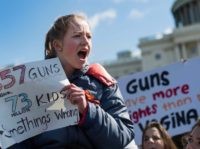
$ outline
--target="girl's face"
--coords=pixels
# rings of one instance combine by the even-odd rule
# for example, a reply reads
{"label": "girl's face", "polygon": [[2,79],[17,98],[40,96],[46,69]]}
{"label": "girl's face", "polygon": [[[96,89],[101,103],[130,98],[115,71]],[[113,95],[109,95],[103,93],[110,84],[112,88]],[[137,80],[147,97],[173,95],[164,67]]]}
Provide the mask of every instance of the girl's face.
{"label": "girl's face", "polygon": [[200,149],[200,126],[196,126],[188,137],[188,145],[187,143],[186,149]]}
{"label": "girl's face", "polygon": [[56,49],[58,57],[59,57],[64,68],[66,73],[71,75],[75,69],[81,69],[86,62],[87,62],[88,56],[90,52],[92,46],[91,37],[91,33],[90,28],[88,24],[85,20],[81,19],[77,18],[79,19],[76,19],[72,22],[70,24],[68,30],[65,35],[64,38],[60,43],[60,44],[59,48]]}
{"label": "girl's face", "polygon": [[154,127],[152,128],[147,129],[147,130],[144,135],[143,145],[143,149],[164,149],[164,145],[163,140],[161,137],[159,132],[157,128]]}

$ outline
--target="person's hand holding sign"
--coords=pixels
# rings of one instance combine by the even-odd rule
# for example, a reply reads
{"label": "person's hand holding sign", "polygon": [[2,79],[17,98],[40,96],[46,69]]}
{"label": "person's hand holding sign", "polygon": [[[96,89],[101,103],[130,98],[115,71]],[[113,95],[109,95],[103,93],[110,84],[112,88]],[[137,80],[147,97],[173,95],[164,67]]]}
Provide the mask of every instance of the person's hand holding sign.
{"label": "person's hand holding sign", "polygon": [[71,84],[67,86],[62,89],[66,95],[67,99],[74,105],[77,105],[80,113],[83,114],[83,113],[87,106],[87,102],[85,94],[85,91],[82,89],[73,84]]}

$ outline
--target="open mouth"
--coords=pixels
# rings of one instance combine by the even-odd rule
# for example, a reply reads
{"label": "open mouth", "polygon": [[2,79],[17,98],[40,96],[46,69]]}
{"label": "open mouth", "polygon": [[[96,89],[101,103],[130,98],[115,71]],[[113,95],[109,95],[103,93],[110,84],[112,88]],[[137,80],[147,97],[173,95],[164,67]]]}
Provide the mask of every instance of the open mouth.
{"label": "open mouth", "polygon": [[87,51],[80,51],[79,50],[78,55],[80,59],[85,59],[87,56]]}

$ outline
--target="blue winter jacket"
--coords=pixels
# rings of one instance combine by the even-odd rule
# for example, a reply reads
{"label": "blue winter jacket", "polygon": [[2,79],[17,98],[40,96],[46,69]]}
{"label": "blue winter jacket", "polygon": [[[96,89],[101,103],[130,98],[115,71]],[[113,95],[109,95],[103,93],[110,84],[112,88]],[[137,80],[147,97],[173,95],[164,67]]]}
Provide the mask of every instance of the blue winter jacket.
{"label": "blue winter jacket", "polygon": [[133,124],[130,119],[122,96],[118,87],[117,83],[111,86],[107,86],[97,79],[91,75],[86,74],[89,66],[85,66],[82,70],[77,70],[69,80],[71,82],[85,90],[87,90],[97,98],[100,102],[100,105],[89,102],[87,111],[82,124],[80,125],[70,126],[43,133],[19,143],[14,145],[9,148],[12,149],[124,149],[134,138],[134,131]]}

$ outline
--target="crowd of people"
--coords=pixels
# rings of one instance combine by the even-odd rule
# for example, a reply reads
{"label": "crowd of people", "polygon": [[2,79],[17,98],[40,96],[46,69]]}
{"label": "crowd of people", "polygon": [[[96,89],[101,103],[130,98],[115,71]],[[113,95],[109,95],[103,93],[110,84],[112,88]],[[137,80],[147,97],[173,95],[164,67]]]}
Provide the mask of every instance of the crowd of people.
{"label": "crowd of people", "polygon": [[[78,125],[71,126],[43,133],[10,147],[10,149],[30,149],[34,148],[51,149],[135,149],[139,148],[143,149],[177,149],[176,145],[164,127],[159,122],[152,122],[148,124],[144,130],[141,138],[142,142],[141,146],[139,147],[135,144],[134,138],[137,134],[134,133],[134,125],[130,119],[127,108],[124,103],[124,100],[120,92],[119,87],[115,79],[112,78],[100,64],[89,65],[88,59],[92,46],[92,35],[89,24],[84,16],[77,14],[71,14],[65,16],[59,17],[54,23],[47,33],[45,44],[45,59],[49,59],[58,57],[64,69],[66,75],[70,82],[70,85],[64,87],[63,90],[67,98],[72,104],[77,105],[80,115],[80,120]],[[183,148],[188,149],[200,149],[200,120],[197,122],[190,132],[182,138]]]}
{"label": "crowd of people", "polygon": [[182,137],[180,142],[182,142],[182,144],[177,147],[177,146],[173,140],[172,139],[172,138],[166,130],[160,123],[156,122],[152,122],[147,125],[144,130],[142,136],[142,142],[141,149],[180,149],[180,147],[181,145],[181,149],[200,149],[200,119],[198,119],[194,126],[193,126],[191,131],[186,133]]}

